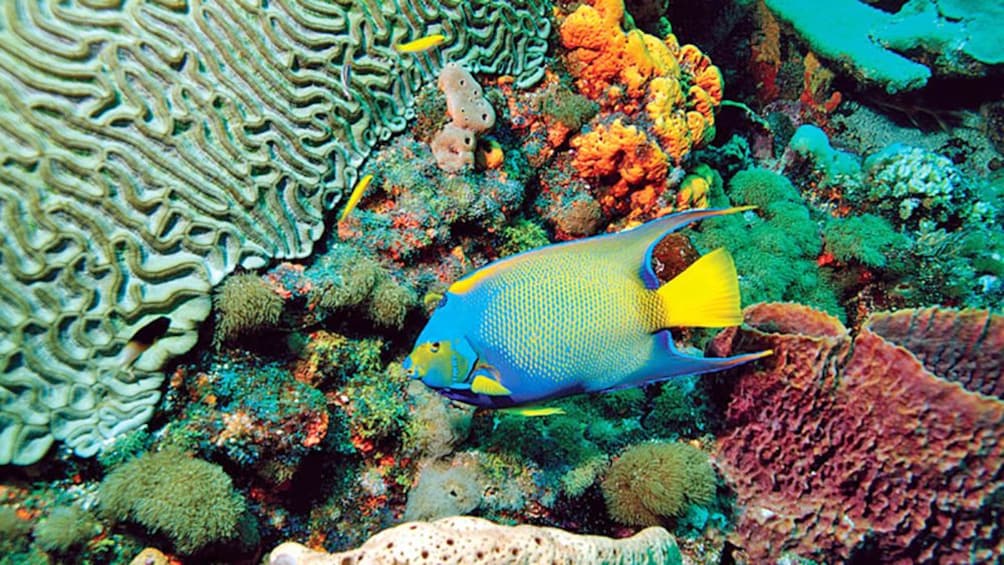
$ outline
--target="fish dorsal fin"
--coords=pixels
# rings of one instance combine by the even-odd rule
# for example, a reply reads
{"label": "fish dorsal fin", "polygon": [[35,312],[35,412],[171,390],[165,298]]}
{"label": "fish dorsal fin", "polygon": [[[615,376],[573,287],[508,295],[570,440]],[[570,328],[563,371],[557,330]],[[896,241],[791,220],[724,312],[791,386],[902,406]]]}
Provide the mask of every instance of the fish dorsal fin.
{"label": "fish dorsal fin", "polygon": [[653,269],[652,262],[654,251],[659,242],[667,235],[680,229],[693,222],[710,217],[725,215],[751,210],[754,206],[713,209],[701,209],[689,210],[665,216],[647,223],[639,227],[624,233],[616,234],[625,238],[624,247],[629,249],[637,245],[646,247],[641,261],[640,270],[641,279],[649,290],[656,290],[661,286],[661,282]]}

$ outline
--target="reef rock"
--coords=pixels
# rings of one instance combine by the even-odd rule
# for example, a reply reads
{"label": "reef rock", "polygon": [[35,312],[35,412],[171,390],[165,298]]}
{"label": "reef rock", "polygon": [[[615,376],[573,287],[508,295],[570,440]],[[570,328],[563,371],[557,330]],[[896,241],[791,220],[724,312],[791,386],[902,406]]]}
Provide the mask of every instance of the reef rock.
{"label": "reef rock", "polygon": [[381,532],[371,538],[358,549],[332,554],[314,551],[295,543],[284,543],[273,550],[266,562],[270,565],[353,565],[371,563],[407,563],[412,565],[433,564],[445,565],[461,563],[498,564],[570,564],[581,563],[673,565],[683,563],[675,540],[665,529],[658,527],[647,528],[629,538],[621,539],[574,534],[560,529],[527,525],[501,526],[481,518],[462,516],[441,519],[434,522],[408,522]]}
{"label": "reef rock", "polygon": [[1004,551],[1001,498],[1004,494],[1004,382],[1004,317],[981,311],[923,309],[871,315],[854,336],[836,319],[803,306],[791,304],[758,304],[745,309],[746,326],[724,330],[710,347],[715,356],[772,348],[776,354],[754,365],[741,367],[728,377],[736,380],[727,412],[728,432],[718,441],[718,463],[743,510],[734,537],[751,562],[765,562],[788,551],[821,562],[989,562]]}

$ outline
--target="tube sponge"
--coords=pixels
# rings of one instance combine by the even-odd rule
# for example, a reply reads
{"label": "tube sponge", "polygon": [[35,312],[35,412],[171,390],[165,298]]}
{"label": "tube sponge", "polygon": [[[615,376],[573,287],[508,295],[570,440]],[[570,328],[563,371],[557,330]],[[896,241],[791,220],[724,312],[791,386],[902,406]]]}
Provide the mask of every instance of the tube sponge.
{"label": "tube sponge", "polygon": [[476,146],[476,134],[486,131],[494,125],[496,116],[491,104],[485,99],[483,90],[470,73],[455,63],[450,63],[444,67],[440,73],[438,83],[440,89],[445,93],[447,102],[447,112],[453,121],[445,125],[434,137],[430,145],[440,169],[449,172],[457,172],[474,165],[474,150]]}
{"label": "tube sponge", "polygon": [[445,65],[440,73],[438,81],[439,88],[446,94],[447,104],[447,111],[456,126],[477,133],[485,131],[494,125],[496,116],[493,108],[484,97],[483,89],[469,72],[455,63]]}

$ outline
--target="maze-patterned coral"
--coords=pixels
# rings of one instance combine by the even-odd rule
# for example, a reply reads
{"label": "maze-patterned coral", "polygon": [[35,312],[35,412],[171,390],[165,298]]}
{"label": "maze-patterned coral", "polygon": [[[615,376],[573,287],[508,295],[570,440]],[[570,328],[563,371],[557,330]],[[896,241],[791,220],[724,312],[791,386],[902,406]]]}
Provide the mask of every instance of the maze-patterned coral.
{"label": "maze-patterned coral", "polygon": [[[159,395],[161,361],[194,345],[196,324],[209,314],[208,290],[239,265],[254,269],[275,258],[303,257],[323,232],[325,211],[335,206],[373,145],[405,127],[416,91],[433,79],[444,62],[457,61],[472,71],[515,74],[517,84],[530,84],[541,76],[549,26],[543,2],[371,1],[360,2],[200,0],[39,2],[35,0],[11,0],[0,4],[0,337],[0,463],[30,464],[42,457],[54,439],[65,440],[80,456],[94,455],[103,442],[148,420]],[[171,318],[170,332],[126,371],[121,352],[132,334],[160,315]],[[395,44],[438,32],[447,38],[441,49],[415,55],[396,53]]]}

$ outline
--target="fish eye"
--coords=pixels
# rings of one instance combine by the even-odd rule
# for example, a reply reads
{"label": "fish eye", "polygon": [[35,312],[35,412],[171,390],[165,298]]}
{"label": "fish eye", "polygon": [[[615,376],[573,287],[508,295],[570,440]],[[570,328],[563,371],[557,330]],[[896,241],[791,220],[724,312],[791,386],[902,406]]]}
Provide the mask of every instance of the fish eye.
{"label": "fish eye", "polygon": [[446,305],[447,301],[447,296],[443,295],[438,302],[436,306],[436,308],[440,308]]}
{"label": "fish eye", "polygon": [[438,342],[433,342],[430,346],[430,352],[433,353],[437,353],[440,347],[440,342],[436,341]]}

